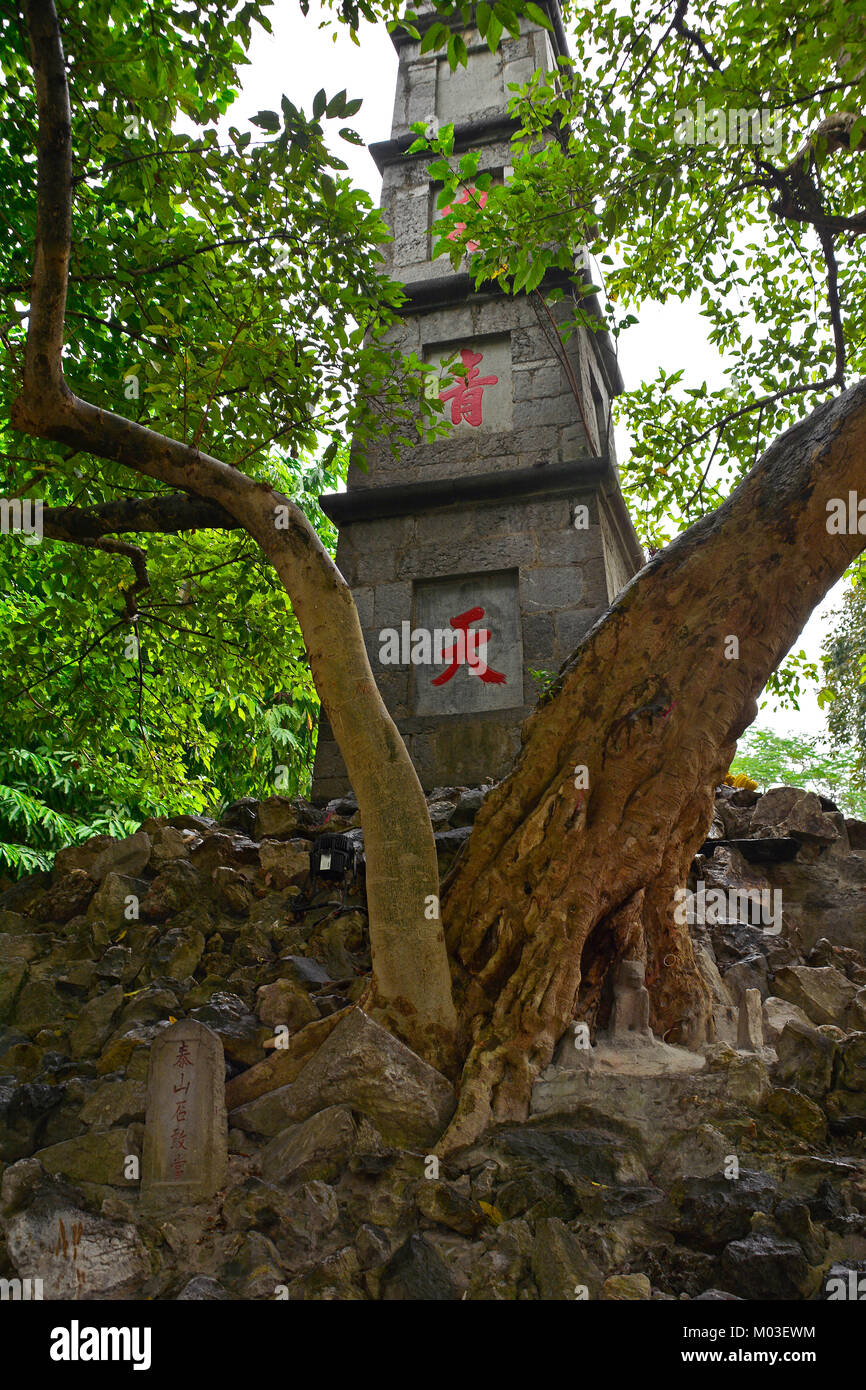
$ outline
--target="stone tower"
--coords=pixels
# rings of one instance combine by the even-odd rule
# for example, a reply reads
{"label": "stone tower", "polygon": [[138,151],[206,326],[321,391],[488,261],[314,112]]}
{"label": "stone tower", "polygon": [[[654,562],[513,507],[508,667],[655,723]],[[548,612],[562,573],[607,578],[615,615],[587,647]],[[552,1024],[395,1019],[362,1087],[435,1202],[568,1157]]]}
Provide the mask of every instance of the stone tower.
{"label": "stone tower", "polygon": [[[387,272],[405,285],[408,298],[398,341],[427,362],[455,356],[468,370],[442,395],[453,426],[447,438],[405,450],[396,461],[387,446],[368,456],[368,473],[350,467],[347,492],[323,496],[322,506],[339,528],[337,564],[352,588],[377,683],[408,747],[423,786],[472,785],[503,776],[518,748],[520,725],[538,699],[539,687],[530,671],[555,671],[644,560],[620,491],[609,417],[610,401],[623,384],[605,331],[579,331],[564,350],[531,297],[504,295],[491,286],[475,293],[467,270],[455,271],[446,257],[431,259],[438,187],[426,176],[429,155],[406,156],[413,121],[455,124],[455,151],[482,149],[479,171],[507,180],[513,123],[507,115],[508,83],[525,83],[535,68],[552,68],[567,48],[557,0],[546,0],[553,34],[524,18],[519,39],[505,38],[494,55],[474,30],[465,32],[469,65],[452,73],[443,54],[420,54],[420,42],[397,36],[399,68],[391,139],[370,147],[383,176],[382,208],[393,235]],[[348,791],[345,770],[329,726],[322,721],[312,795],[324,800]],[[422,665],[410,661],[413,634],[429,633],[429,656],[422,637],[414,644]],[[569,316],[564,301],[550,307],[556,318]]]}

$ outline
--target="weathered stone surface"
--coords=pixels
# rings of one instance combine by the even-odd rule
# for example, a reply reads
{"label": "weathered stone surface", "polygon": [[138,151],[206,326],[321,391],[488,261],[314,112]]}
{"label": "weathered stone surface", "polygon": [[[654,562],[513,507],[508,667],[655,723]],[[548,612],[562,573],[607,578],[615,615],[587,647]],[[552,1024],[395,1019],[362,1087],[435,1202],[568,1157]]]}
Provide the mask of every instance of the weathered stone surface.
{"label": "weathered stone surface", "polygon": [[53,874],[55,881],[73,869],[84,869],[95,883],[102,883],[109,873],[137,877],[147,866],[150,859],[152,846],[150,836],[143,830],[120,840],[109,836],[98,836],[82,844],[71,846],[60,851],[55,858]]}
{"label": "weathered stone surface", "polygon": [[305,956],[287,955],[282,958],[283,962],[289,965],[293,973],[301,984],[315,986],[329,982],[334,978],[320,962]]}
{"label": "weathered stone surface", "polygon": [[776,971],[774,986],[776,995],[798,1005],[815,1024],[835,1024],[844,1026],[848,1010],[857,992],[856,987],[838,970],[832,967],[814,967],[791,965]]}
{"label": "weathered stone surface", "polygon": [[187,1019],[164,1030],[152,1045],[148,1078],[142,1180],[142,1199],[151,1205],[194,1202],[212,1196],[225,1181],[227,1166],[227,1126],[224,1095],[224,1062],[222,1045],[216,1035],[203,1025]]}
{"label": "weathered stone surface", "polygon": [[744,1050],[759,1051],[763,1046],[762,1007],[761,995],[758,989],[745,989],[739,1008],[738,1047]]}
{"label": "weathered stone surface", "polygon": [[80,1115],[82,1121],[98,1130],[117,1125],[126,1125],[134,1121],[143,1120],[145,1115],[146,1087],[144,1081],[125,1079],[114,1081],[106,1081],[96,1087],[81,1108]]}
{"label": "weathered stone surface", "polygon": [[27,963],[22,960],[2,960],[0,964],[0,1024],[6,1024],[13,1016],[17,999],[27,974]]}
{"label": "weathered stone surface", "polygon": [[542,1301],[562,1300],[573,1301],[585,1288],[590,1298],[597,1298],[601,1285],[601,1275],[597,1267],[582,1249],[576,1237],[560,1219],[551,1217],[539,1220],[536,1225],[531,1264],[533,1276]]}
{"label": "weathered stone surface", "polygon": [[294,1082],[232,1112],[232,1124],[251,1132],[274,1135],[290,1121],[304,1119],[325,1106],[344,1104],[368,1116],[387,1142],[399,1144],[433,1143],[441,1135],[456,1105],[451,1083],[386,1030],[355,1007],[337,1025]]}
{"label": "weathered stone surface", "polygon": [[853,818],[845,818],[845,824],[851,849],[856,852],[866,851],[866,821]]}
{"label": "weathered stone surface", "polygon": [[861,1032],[849,1037],[840,1043],[838,1051],[839,1059],[838,1084],[845,1089],[857,1093],[866,1093],[866,1032]]}
{"label": "weathered stone surface", "polygon": [[859,1032],[866,1031],[866,988],[861,987],[858,991],[848,1009],[846,1017],[846,1027]]}
{"label": "weathered stone surface", "polygon": [[318,1012],[307,991],[293,979],[282,978],[270,984],[262,986],[258,989],[256,997],[256,1013],[263,1024],[273,1026],[283,1024],[294,1030],[318,1017]]}
{"label": "weathered stone surface", "polygon": [[142,899],[140,907],[142,917],[159,921],[179,912],[191,904],[201,900],[204,895],[204,887],[201,876],[186,859],[179,858],[168,861],[150,885],[146,894]]}
{"label": "weathered stone surface", "polygon": [[674,1182],[677,1178],[698,1177],[716,1177],[724,1172],[725,1160],[731,1149],[730,1140],[711,1124],[703,1124],[672,1137],[664,1146],[656,1172],[664,1182]]}
{"label": "weathered stone surface", "polygon": [[295,803],[283,797],[273,797],[257,803],[255,824],[255,838],[261,841],[273,838],[288,838],[297,835],[302,823],[302,818]]}
{"label": "weathered stone surface", "polygon": [[132,1184],[125,1175],[124,1168],[127,1157],[136,1154],[136,1149],[124,1127],[104,1130],[93,1130],[83,1135],[53,1145],[37,1152],[36,1156],[48,1173],[77,1183],[88,1182],[131,1188]]}
{"label": "weathered stone surface", "polygon": [[826,1096],[823,1103],[827,1117],[834,1132],[844,1134],[858,1134],[866,1130],[866,1032],[859,1032],[839,1041],[837,1055],[838,1059],[834,1080],[834,1087]]}
{"label": "weathered stone surface", "polygon": [[626,1301],[633,1300],[644,1300],[652,1298],[652,1286],[646,1275],[638,1273],[612,1276],[605,1280],[600,1295],[601,1299],[606,1300]]}
{"label": "weathered stone surface", "polygon": [[776,1088],[770,1094],[767,1104],[768,1111],[797,1134],[817,1145],[823,1144],[826,1139],[827,1125],[825,1115],[818,1105],[807,1096],[796,1090],[785,1088]]}
{"label": "weathered stone surface", "polygon": [[839,1089],[829,1091],[824,1100],[824,1109],[832,1130],[836,1133],[859,1135],[866,1130],[866,1095]]}
{"label": "weathered stone surface", "polygon": [[106,1220],[73,1206],[67,1201],[49,1194],[37,1199],[29,1208],[11,1217],[6,1226],[6,1240],[9,1256],[19,1277],[42,1277],[46,1300],[84,1299],[133,1296],[151,1273],[151,1261],[134,1225]]}
{"label": "weathered stone surface", "polygon": [[231,1061],[250,1066],[260,1061],[263,1056],[264,1043],[270,1036],[270,1030],[260,1023],[248,1009],[239,995],[225,991],[215,991],[207,1004],[193,1010],[191,1014],[192,1019],[207,1026],[221,1041],[226,1057]]}
{"label": "weathered stone surface", "polygon": [[96,1055],[110,1034],[113,1023],[123,1004],[123,989],[121,985],[115,985],[100,995],[92,999],[82,1008],[70,1033],[70,1045],[73,1057],[82,1058]]}
{"label": "weathered stone surface", "polygon": [[786,1300],[801,1297],[808,1278],[808,1266],[799,1244],[764,1233],[755,1233],[727,1245],[722,1256],[722,1285],[742,1298],[758,1300]]}
{"label": "weathered stone surface", "polygon": [[47,980],[39,980],[29,979],[20,989],[12,1015],[16,1026],[20,1031],[32,1036],[41,1028],[58,1024],[63,1021],[68,1011],[68,1003],[58,993],[53,983]]}
{"label": "weathered stone surface", "polygon": [[146,969],[146,978],[154,979],[164,977],[170,980],[184,980],[193,975],[198,966],[205,948],[205,938],[201,932],[191,927],[175,927],[163,933],[158,943],[148,954]]}
{"label": "weathered stone surface", "polygon": [[705,1250],[716,1251],[730,1241],[746,1235],[750,1230],[753,1213],[770,1211],[776,1195],[775,1183],[767,1174],[741,1168],[737,1180],[729,1180],[721,1175],[705,1178],[688,1178],[673,1186],[670,1196],[678,1212],[678,1230],[690,1242]]}
{"label": "weathered stone surface", "polygon": [[308,1181],[314,1179],[330,1182],[343,1171],[354,1149],[357,1136],[357,1128],[351,1111],[342,1106],[330,1106],[307,1119],[282,1131],[263,1150],[261,1158],[263,1176],[266,1180],[283,1183]]}
{"label": "weathered stone surface", "polygon": [[769,789],[756,803],[752,814],[751,833],[756,836],[792,836],[808,844],[829,845],[839,838],[840,831],[828,814],[823,812],[819,797],[814,793],[787,786],[782,786]]}
{"label": "weathered stone surface", "polygon": [[795,1021],[809,1028],[812,1022],[800,1006],[771,995],[763,1001],[763,1028],[765,1038],[769,1046],[775,1046],[787,1022]]}
{"label": "weathered stone surface", "polygon": [[87,911],[87,919],[93,923],[101,923],[106,930],[101,937],[104,945],[107,939],[107,933],[134,920],[141,908],[141,904],[147,893],[149,884],[144,880],[109,871],[91,899]]}
{"label": "weathered stone surface", "polygon": [[300,887],[309,875],[310,863],[310,843],[304,840],[290,840],[264,839],[261,843],[259,852],[261,869],[267,883],[277,889],[281,889],[293,884]]}
{"label": "weathered stone surface", "polygon": [[785,1025],[776,1043],[778,1062],[776,1073],[777,1079],[785,1084],[796,1085],[797,1089],[814,1098],[820,1099],[831,1086],[836,1045],[833,1040],[820,1034],[815,1027],[792,1021]]}
{"label": "weathered stone surface", "polygon": [[125,1005],[119,1017],[116,1030],[118,1035],[125,1035],[133,1026],[168,1019],[172,1016],[177,1017],[180,1011],[178,996],[174,991],[163,986],[155,984],[134,992],[134,996]]}
{"label": "weathered stone surface", "polygon": [[188,1282],[177,1296],[177,1301],[232,1301],[232,1296],[217,1279],[204,1275],[196,1275]]}
{"label": "weathered stone surface", "polygon": [[197,840],[194,832],[182,830],[172,825],[160,825],[151,832],[151,848],[150,865],[151,871],[158,873],[167,863],[185,857]]}
{"label": "weathered stone surface", "polygon": [[248,915],[254,898],[253,881],[248,872],[229,866],[219,866],[213,870],[211,877],[217,902],[234,915],[244,917]]}
{"label": "weathered stone surface", "polygon": [[482,1209],[472,1199],[468,1191],[457,1184],[443,1179],[424,1179],[417,1191],[417,1205],[420,1212],[430,1221],[470,1238],[476,1235],[485,1224],[486,1218]]}
{"label": "weathered stone surface", "polygon": [[724,972],[724,982],[735,1002],[740,1006],[745,993],[750,990],[757,990],[762,999],[770,994],[767,961],[764,955],[755,953],[743,958]]}
{"label": "weathered stone surface", "polygon": [[49,1116],[63,1100],[63,1091],[59,1087],[29,1082],[21,1085],[14,1076],[0,1077],[0,1162],[11,1163],[32,1154],[41,1142]]}
{"label": "weathered stone surface", "polygon": [[397,1251],[388,1263],[382,1275],[381,1296],[386,1301],[407,1300],[444,1301],[457,1299],[458,1294],[447,1265],[433,1245],[422,1236],[417,1234],[411,1236]]}

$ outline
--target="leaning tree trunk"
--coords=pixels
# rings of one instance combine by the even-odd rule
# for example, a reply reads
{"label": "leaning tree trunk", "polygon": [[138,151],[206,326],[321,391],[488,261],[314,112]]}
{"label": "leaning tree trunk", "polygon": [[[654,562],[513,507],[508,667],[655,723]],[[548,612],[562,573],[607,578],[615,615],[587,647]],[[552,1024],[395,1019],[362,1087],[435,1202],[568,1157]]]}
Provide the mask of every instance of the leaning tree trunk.
{"label": "leaning tree trunk", "polygon": [[75,397],[63,378],[62,353],[72,227],[72,135],[68,83],[54,0],[26,0],[25,7],[38,109],[36,226],[32,285],[22,389],[12,408],[12,426],[28,434],[60,441],[212,502],[247,529],[274,565],[289,594],[304,640],[316,686],[335,733],[359,806],[364,831],[373,976],[365,1005],[433,1063],[453,1070],[456,1022],[438,898],[439,886],[435,842],[423,792],[408,753],[375,685],[351,592],[302,512],[288,499],[223,462]]}
{"label": "leaning tree trunk", "polygon": [[510,775],[486,798],[462,859],[444,887],[443,908],[466,1062],[458,1111],[443,1143],[447,1149],[472,1140],[490,1121],[526,1115],[531,1086],[575,1012],[593,1022],[606,1015],[612,965],[626,956],[645,961],[654,1029],[669,1040],[697,1046],[706,1036],[709,1000],[694,959],[688,928],[674,921],[674,895],[711,820],[713,792],[734,755],[737,738],[756,715],[756,697],[821,598],[866,544],[863,536],[828,534],[826,502],[866,483],[866,382],[861,382],[778,439],[722,508],[691,527],[633,580],[563,669],[552,696],[524,724],[522,750]]}

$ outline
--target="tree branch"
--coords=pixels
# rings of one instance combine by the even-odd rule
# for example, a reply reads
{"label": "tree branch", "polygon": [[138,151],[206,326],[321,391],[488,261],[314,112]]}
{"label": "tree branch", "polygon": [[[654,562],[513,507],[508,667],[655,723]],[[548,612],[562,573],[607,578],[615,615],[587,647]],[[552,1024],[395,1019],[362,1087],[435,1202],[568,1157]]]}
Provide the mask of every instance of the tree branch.
{"label": "tree branch", "polygon": [[838,216],[824,212],[811,175],[815,162],[816,147],[822,147],[828,155],[840,149],[860,151],[866,150],[866,133],[862,134],[852,148],[851,135],[855,122],[863,118],[859,113],[834,113],[819,124],[788,166],[783,171],[766,164],[762,165],[778,190],[779,196],[770,206],[770,211],[785,219],[809,224],[833,234],[845,232],[866,233],[866,211],[849,216]]}
{"label": "tree branch", "polygon": [[204,499],[178,494],[174,495],[156,495],[144,498],[124,498],[86,508],[71,507],[45,508],[42,513],[43,534],[50,539],[78,544],[90,542],[107,535],[131,532],[150,532],[170,534],[199,529],[242,529],[239,522],[220,507]]}
{"label": "tree branch", "polygon": [[687,26],[685,20],[688,7],[688,0],[679,0],[672,24],[673,29],[677,32],[699,51],[709,66],[715,71],[719,71],[722,65],[709,51],[701,35]]}
{"label": "tree branch", "polygon": [[71,116],[63,50],[53,0],[27,0],[26,14],[37,100],[40,115],[37,138],[37,208],[30,316],[25,359],[25,383],[31,390],[57,391],[62,379],[61,359],[71,238],[71,189],[72,167]]}

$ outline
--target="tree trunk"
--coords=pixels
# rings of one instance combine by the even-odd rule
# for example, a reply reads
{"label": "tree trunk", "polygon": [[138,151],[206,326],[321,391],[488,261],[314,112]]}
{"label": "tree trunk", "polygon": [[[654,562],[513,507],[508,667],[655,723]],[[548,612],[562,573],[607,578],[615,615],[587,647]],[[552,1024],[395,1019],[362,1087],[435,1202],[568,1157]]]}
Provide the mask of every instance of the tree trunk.
{"label": "tree trunk", "polygon": [[37,210],[32,289],[22,390],[12,409],[12,425],[25,433],[62,442],[217,504],[250,532],[272,562],[288,592],[304,639],[314,680],[343,755],[358,802],[365,839],[373,979],[365,1005],[434,1065],[454,1069],[456,1021],[439,906],[438,865],[431,823],[415,768],[375,685],[351,591],[301,511],[286,498],[221,461],[73,396],[63,377],[62,350],[72,222],[71,117],[65,64],[54,0],[27,0],[26,11],[39,116],[37,146]]}
{"label": "tree trunk", "polygon": [[[674,922],[674,896],[710,823],[714,788],[728,768],[739,736],[756,715],[755,699],[822,597],[866,544],[863,536],[828,534],[826,501],[866,486],[866,386],[865,381],[820,408],[776,441],[725,504],[684,533],[633,580],[562,670],[554,693],[525,722],[521,752],[511,773],[485,800],[465,852],[442,891],[447,943],[452,957],[462,1046],[467,1055],[458,1111],[442,1144],[446,1149],[471,1141],[492,1121],[526,1116],[532,1083],[576,1012],[594,1024],[607,1018],[611,969],[623,957],[645,961],[653,1029],[669,1040],[696,1046],[706,1038],[710,1002],[694,959],[687,927]],[[579,767],[588,769],[588,788],[581,787]]]}

